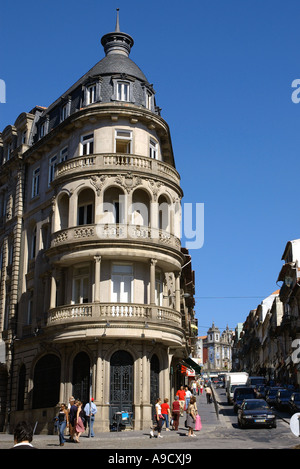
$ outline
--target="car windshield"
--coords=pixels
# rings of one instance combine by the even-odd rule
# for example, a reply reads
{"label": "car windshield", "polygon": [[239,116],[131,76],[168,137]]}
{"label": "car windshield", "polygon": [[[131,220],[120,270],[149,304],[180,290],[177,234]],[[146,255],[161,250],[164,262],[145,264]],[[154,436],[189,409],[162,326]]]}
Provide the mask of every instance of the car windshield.
{"label": "car windshield", "polygon": [[268,410],[270,409],[266,402],[251,402],[247,401],[249,402],[245,402],[244,409],[247,410]]}
{"label": "car windshield", "polygon": [[251,399],[256,396],[254,396],[254,395],[250,393],[251,394],[241,394],[237,395],[237,399],[242,400],[247,399]]}

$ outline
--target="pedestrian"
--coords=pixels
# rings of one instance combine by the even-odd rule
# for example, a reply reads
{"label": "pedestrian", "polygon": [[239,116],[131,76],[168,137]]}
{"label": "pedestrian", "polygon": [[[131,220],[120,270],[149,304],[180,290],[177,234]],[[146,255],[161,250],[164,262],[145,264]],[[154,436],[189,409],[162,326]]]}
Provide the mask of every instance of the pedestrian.
{"label": "pedestrian", "polygon": [[163,426],[165,422],[166,425],[166,431],[167,431],[171,430],[169,428],[171,414],[170,413],[170,407],[168,403],[168,398],[165,398],[164,401],[165,402],[161,404],[161,412],[163,417],[162,426]]}
{"label": "pedestrian", "polygon": [[196,395],[197,389],[197,382],[195,381],[193,381],[192,386],[192,391],[194,396]]}
{"label": "pedestrian", "polygon": [[173,426],[173,430],[177,431],[178,429],[180,414],[180,404],[177,396],[176,395],[172,404],[172,410]]}
{"label": "pedestrian", "polygon": [[200,387],[200,393],[202,396],[203,392],[203,385],[201,382]]}
{"label": "pedestrian", "polygon": [[74,441],[78,444],[80,439],[81,434],[85,431],[84,421],[85,422],[83,405],[81,401],[77,399],[76,403],[77,407],[77,411],[75,420],[75,424]]}
{"label": "pedestrian", "polygon": [[212,393],[210,385],[209,387],[208,385],[205,389],[206,393],[207,403],[209,403],[209,405],[212,401]]}
{"label": "pedestrian", "polygon": [[86,405],[84,409],[86,416],[87,422],[89,426],[90,436],[92,437],[96,436],[94,434],[94,430],[93,428],[95,419],[95,415],[97,412],[97,408],[95,402],[94,404],[94,399],[92,396],[91,401],[91,403],[88,402]]}
{"label": "pedestrian", "polygon": [[[155,409],[155,414],[154,419],[156,423],[156,425],[154,428],[155,431],[157,431],[157,437],[159,438],[163,438],[161,435],[162,423],[163,417],[161,413],[161,398],[159,398],[156,400]],[[153,427],[150,432],[150,438],[154,437]]]}
{"label": "pedestrian", "polygon": [[192,395],[192,394],[188,386],[186,386],[185,389],[185,410],[187,410],[189,405],[190,399]]}
{"label": "pedestrian", "polygon": [[35,449],[31,442],[32,442],[33,438],[33,429],[31,424],[25,421],[20,421],[16,426],[14,430],[14,445],[12,449]]}
{"label": "pedestrian", "polygon": [[72,395],[69,399],[69,429],[70,441],[74,441],[75,427],[75,420],[77,412],[77,407],[75,403],[75,399]]}
{"label": "pedestrian", "polygon": [[180,415],[183,416],[183,412],[185,404],[185,391],[183,386],[183,384],[177,392],[176,395],[178,396],[180,405]]}
{"label": "pedestrian", "polygon": [[186,424],[188,428],[188,435],[189,437],[193,437],[197,436],[194,433],[195,426],[197,413],[196,398],[195,396],[192,396],[187,410],[187,422]]}
{"label": "pedestrian", "polygon": [[69,415],[65,404],[63,402],[60,406],[60,409],[58,415],[58,424],[59,436],[59,440],[60,446],[64,446],[65,441],[65,433],[64,435],[65,430],[69,425]]}

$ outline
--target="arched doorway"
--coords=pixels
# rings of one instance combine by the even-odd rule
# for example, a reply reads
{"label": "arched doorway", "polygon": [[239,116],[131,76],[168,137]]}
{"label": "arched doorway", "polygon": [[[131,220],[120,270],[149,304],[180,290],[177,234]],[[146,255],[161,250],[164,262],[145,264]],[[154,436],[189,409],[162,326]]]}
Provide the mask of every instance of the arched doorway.
{"label": "arched doorway", "polygon": [[112,422],[113,417],[116,412],[124,411],[129,412],[133,412],[133,358],[129,353],[121,349],[113,354],[110,361],[110,421]]}
{"label": "arched doorway", "polygon": [[155,407],[155,403],[157,398],[162,396],[159,396],[159,378],[160,366],[158,357],[154,354],[151,359],[150,366],[150,402],[152,406],[152,419],[154,419]]}
{"label": "arched doorway", "polygon": [[59,358],[53,354],[48,354],[41,358],[37,363],[34,370],[33,401],[32,407],[35,409],[46,407],[52,407],[57,405],[59,401],[60,381],[61,366]]}
{"label": "arched doorway", "polygon": [[72,392],[75,399],[80,399],[84,403],[89,402],[90,384],[90,360],[88,356],[85,352],[80,352],[75,356],[73,363],[73,381],[72,379],[73,388]]}

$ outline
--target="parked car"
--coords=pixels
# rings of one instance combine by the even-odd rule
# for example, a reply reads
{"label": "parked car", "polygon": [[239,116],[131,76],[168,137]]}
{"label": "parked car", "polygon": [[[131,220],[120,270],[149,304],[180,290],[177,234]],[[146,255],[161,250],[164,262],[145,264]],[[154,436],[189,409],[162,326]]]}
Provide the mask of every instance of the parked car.
{"label": "parked car", "polygon": [[300,412],[300,392],[293,392],[293,393],[290,397],[288,404],[288,409],[291,414],[293,414],[297,412]]}
{"label": "parked car", "polygon": [[295,392],[292,390],[286,389],[282,390],[283,389],[279,390],[278,389],[275,401],[275,405],[276,409],[283,411],[288,409],[288,405],[291,395]]}
{"label": "parked car", "polygon": [[241,428],[252,426],[268,426],[275,429],[277,425],[276,420],[276,416],[273,411],[264,399],[245,399],[238,411],[238,426]]}
{"label": "parked car", "polygon": [[239,408],[241,407],[242,402],[246,399],[255,399],[256,397],[255,391],[252,387],[238,386],[237,386],[234,391],[233,399],[234,407],[234,412],[237,413]]}
{"label": "parked car", "polygon": [[276,402],[276,396],[278,391],[282,389],[282,390],[285,388],[281,387],[270,387],[267,391],[265,399],[269,406],[274,406]]}

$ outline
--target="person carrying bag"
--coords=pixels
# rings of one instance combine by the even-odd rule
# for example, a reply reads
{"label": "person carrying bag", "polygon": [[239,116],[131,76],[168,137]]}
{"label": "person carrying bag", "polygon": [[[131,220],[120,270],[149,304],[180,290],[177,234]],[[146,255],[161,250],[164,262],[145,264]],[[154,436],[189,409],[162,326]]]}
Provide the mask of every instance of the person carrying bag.
{"label": "person carrying bag", "polygon": [[189,437],[193,437],[197,436],[194,433],[196,420],[197,414],[196,397],[192,395],[187,411],[187,419],[186,421],[188,429],[188,435]]}

